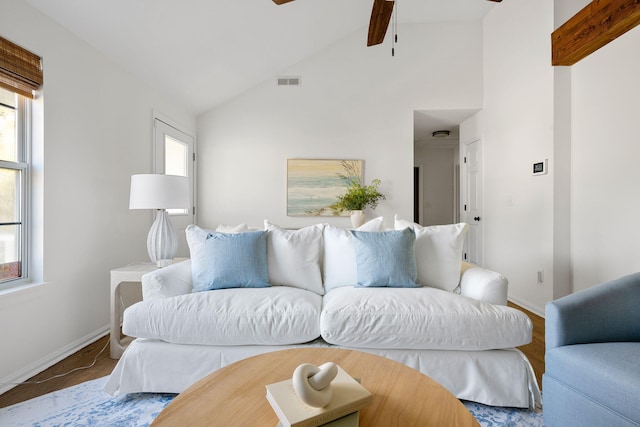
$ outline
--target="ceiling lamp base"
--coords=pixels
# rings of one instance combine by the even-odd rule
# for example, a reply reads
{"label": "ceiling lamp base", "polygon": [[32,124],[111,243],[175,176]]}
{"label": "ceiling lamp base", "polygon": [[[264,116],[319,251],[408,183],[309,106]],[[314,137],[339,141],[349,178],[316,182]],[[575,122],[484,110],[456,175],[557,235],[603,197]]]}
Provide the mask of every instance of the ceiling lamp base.
{"label": "ceiling lamp base", "polygon": [[450,135],[450,131],[446,130],[437,130],[439,131],[435,131],[432,133],[432,137],[440,139],[448,137]]}

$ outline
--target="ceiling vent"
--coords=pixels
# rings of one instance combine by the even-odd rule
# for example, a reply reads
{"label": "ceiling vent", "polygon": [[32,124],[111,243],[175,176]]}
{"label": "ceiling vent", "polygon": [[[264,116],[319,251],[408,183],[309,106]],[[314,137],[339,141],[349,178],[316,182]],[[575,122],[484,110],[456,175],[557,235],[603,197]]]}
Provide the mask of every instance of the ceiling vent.
{"label": "ceiling vent", "polygon": [[277,78],[277,85],[280,86],[300,86],[301,84],[301,77],[297,76],[281,76]]}

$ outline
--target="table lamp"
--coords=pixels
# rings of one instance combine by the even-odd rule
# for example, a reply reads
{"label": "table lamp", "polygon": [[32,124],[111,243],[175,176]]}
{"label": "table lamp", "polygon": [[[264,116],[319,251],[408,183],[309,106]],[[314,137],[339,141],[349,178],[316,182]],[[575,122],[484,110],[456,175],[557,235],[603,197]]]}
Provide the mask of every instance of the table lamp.
{"label": "table lamp", "polygon": [[189,208],[189,193],[188,178],[183,176],[156,174],[137,174],[131,176],[130,202],[129,209],[157,209],[155,220],[150,229],[147,240],[147,248],[150,259],[160,267],[168,265],[175,256],[177,251],[177,240],[175,231],[170,222],[168,213],[165,209],[182,209]]}

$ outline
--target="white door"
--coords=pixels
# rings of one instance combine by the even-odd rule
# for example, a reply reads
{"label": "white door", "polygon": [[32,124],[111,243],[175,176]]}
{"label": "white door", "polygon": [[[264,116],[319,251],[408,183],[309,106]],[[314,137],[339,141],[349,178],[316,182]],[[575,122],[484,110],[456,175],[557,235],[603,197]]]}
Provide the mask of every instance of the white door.
{"label": "white door", "polygon": [[464,252],[464,259],[468,262],[483,266],[483,215],[482,211],[483,203],[482,146],[481,141],[478,140],[464,145],[463,158],[463,177],[464,183],[463,198],[462,221],[470,225],[466,241]]}
{"label": "white door", "polygon": [[194,172],[195,168],[194,137],[156,117],[154,121],[154,173],[162,173],[171,175],[188,176],[192,209],[172,209],[168,210],[171,222],[176,232],[178,240],[178,257],[187,257],[189,253],[186,241],[185,230],[187,225],[195,223],[196,204],[195,199],[195,177]]}

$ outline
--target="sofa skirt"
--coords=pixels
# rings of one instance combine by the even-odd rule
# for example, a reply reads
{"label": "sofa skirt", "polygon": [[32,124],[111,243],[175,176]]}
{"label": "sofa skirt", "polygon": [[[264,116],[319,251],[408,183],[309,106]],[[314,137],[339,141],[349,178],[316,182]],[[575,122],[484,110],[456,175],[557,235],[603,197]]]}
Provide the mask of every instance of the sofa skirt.
{"label": "sofa skirt", "polygon": [[[374,354],[397,361],[421,372],[439,383],[460,399],[495,406],[533,408],[541,406],[541,395],[533,370],[525,355],[516,349],[472,351],[367,349],[340,347]],[[129,345],[103,388],[111,395],[145,392],[156,393],[179,393],[200,379],[212,372],[242,359],[269,352],[302,347],[335,347],[319,339],[307,344],[286,346],[207,346],[172,344],[161,341],[138,338]]]}

